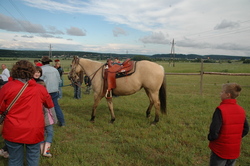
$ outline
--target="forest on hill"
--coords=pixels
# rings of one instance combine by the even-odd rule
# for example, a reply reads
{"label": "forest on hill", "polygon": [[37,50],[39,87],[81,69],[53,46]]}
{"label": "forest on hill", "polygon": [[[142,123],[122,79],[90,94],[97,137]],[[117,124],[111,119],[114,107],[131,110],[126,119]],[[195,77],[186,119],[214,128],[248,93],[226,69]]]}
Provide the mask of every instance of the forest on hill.
{"label": "forest on hill", "polygon": [[[142,57],[148,57],[145,59],[160,60],[170,60],[168,59],[183,60],[205,59],[216,60],[241,60],[250,59],[250,57],[235,56],[223,55],[208,55],[188,54],[161,54],[147,55],[129,54],[125,54],[105,53],[90,52],[78,51],[53,51],[52,50],[51,55],[56,58],[66,58],[64,59],[70,58],[74,56],[84,57],[92,59],[103,60],[110,58],[118,57],[121,59],[132,58],[137,56]],[[0,49],[0,57],[4,57],[13,58],[13,57],[18,58],[37,58],[39,59],[44,56],[48,56],[49,55],[49,51],[44,51],[24,50],[10,50]]]}

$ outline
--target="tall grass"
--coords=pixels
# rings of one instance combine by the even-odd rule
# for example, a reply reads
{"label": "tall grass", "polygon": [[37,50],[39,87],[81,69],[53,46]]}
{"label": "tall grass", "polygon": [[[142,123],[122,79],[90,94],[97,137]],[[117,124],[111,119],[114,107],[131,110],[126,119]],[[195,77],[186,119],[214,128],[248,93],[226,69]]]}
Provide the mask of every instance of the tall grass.
{"label": "tall grass", "polygon": [[[116,120],[113,124],[109,124],[110,116],[106,102],[103,98],[97,109],[97,113],[95,123],[90,122],[91,109],[93,102],[93,92],[89,95],[83,94],[80,100],[73,99],[73,88],[70,86],[63,87],[63,98],[59,102],[66,118],[66,127],[62,127],[54,126],[54,138],[51,151],[54,157],[50,158],[41,157],[40,166],[54,165],[53,166],[63,165],[88,166],[92,165],[101,166],[116,166],[120,165],[133,166],[138,165],[149,166],[153,165],[172,166],[181,166],[192,165],[201,166],[208,165],[210,151],[208,147],[208,143],[207,136],[213,112],[220,102],[219,94],[221,90],[221,84],[228,82],[236,82],[242,85],[242,92],[238,99],[238,103],[244,107],[247,113],[248,122],[249,118],[250,103],[249,105],[250,83],[250,77],[246,76],[223,76],[205,75],[204,78],[203,96],[200,95],[199,86],[200,76],[167,75],[167,115],[161,115],[159,123],[155,126],[151,126],[150,122],[154,120],[154,109],[149,119],[146,118],[146,109],[148,105],[148,99],[143,89],[134,95],[113,98]],[[249,72],[249,65],[234,64],[204,64],[205,71],[222,71],[227,69],[230,72],[239,72],[244,73]],[[176,63],[176,67],[169,67],[167,63],[161,63],[165,68],[165,72],[199,72],[200,68],[200,64],[192,63]],[[237,165],[245,166],[250,165],[249,134],[243,140],[241,155],[237,161]],[[0,164],[7,165],[7,159],[0,158]],[[64,75],[65,86],[70,83]],[[66,62],[62,64],[67,66]],[[82,92],[86,89],[83,87]]]}

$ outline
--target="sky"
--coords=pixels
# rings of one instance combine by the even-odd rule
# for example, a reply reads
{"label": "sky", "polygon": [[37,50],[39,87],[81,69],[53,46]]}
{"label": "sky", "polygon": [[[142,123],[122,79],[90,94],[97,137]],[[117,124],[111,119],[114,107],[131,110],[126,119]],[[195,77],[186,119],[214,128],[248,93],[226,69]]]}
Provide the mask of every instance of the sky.
{"label": "sky", "polygon": [[148,55],[173,53],[180,54],[223,55],[250,56],[250,0],[0,0],[0,49],[31,50],[49,50],[51,45],[52,51],[80,51],[108,53]]}

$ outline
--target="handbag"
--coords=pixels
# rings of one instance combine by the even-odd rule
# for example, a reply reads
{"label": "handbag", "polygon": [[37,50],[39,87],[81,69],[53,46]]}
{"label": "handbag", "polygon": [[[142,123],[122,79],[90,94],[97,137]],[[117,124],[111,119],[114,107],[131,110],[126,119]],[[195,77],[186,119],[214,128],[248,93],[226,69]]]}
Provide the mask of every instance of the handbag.
{"label": "handbag", "polygon": [[4,113],[0,115],[0,134],[2,134],[4,120],[8,112],[19,98],[28,85],[28,82],[26,82],[16,96],[7,108],[6,111],[2,112]]}

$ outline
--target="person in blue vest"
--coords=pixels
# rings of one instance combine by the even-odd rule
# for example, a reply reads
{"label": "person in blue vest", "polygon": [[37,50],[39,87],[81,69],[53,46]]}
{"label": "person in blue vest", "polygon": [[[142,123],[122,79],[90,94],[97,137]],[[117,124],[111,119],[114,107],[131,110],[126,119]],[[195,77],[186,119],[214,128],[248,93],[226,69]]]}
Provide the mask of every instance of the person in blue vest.
{"label": "person in blue vest", "polygon": [[240,155],[241,143],[243,137],[249,133],[249,127],[245,111],[242,107],[237,104],[236,98],[239,96],[241,89],[240,85],[233,83],[228,83],[223,85],[221,93],[220,92],[221,101],[220,105],[215,109],[209,131],[208,137],[209,143],[209,147],[211,150],[210,162],[210,166],[235,166],[236,160]]}

